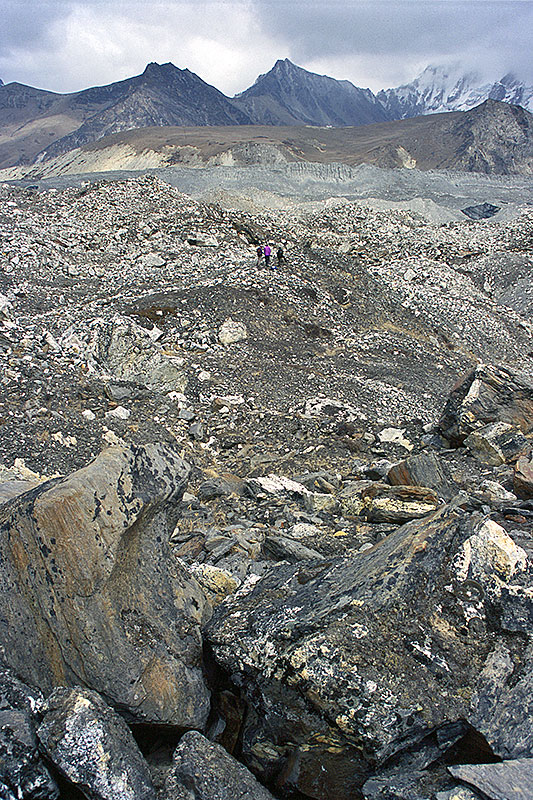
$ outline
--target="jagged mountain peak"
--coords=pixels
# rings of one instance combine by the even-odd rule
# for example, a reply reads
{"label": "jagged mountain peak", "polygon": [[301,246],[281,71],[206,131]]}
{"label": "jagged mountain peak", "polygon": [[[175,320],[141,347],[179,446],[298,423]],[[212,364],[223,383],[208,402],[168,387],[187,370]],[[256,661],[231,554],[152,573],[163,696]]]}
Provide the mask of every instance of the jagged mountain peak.
{"label": "jagged mountain peak", "polygon": [[259,124],[284,125],[351,126],[384,121],[388,119],[387,115],[382,106],[373,94],[368,90],[358,88],[348,81],[340,81],[331,77],[311,72],[294,64],[288,59],[279,59],[268,73],[262,74],[251,87],[234,98],[234,102]]}

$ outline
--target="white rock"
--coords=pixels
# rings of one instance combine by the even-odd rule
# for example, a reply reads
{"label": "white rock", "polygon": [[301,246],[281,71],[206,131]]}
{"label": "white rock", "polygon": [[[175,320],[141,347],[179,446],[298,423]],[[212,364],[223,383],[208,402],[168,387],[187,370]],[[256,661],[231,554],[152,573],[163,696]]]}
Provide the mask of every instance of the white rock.
{"label": "white rock", "polygon": [[163,331],[158,328],[154,325],[151,330],[147,331],[149,336],[152,341],[156,341],[161,338],[162,335],[163,337]]}
{"label": "white rock", "polygon": [[110,411],[106,412],[105,417],[108,418],[115,418],[125,420],[129,418],[131,413],[129,409],[119,405]]}
{"label": "white rock", "polygon": [[139,260],[140,265],[144,267],[161,267],[165,265],[165,260],[160,256],[154,253],[150,254],[146,254],[140,257]]}
{"label": "white rock", "polygon": [[462,581],[469,579],[475,580],[482,584],[491,594],[500,595],[502,585],[509,581],[516,573],[523,572],[527,569],[527,554],[522,548],[518,546],[505,530],[493,520],[486,520],[475,534],[467,539],[462,546],[455,560],[454,565],[458,579]]}
{"label": "white rock", "polygon": [[200,382],[205,382],[210,380],[211,378],[211,373],[207,371],[203,370],[201,371],[200,371],[197,377]]}
{"label": "white rock", "polygon": [[231,318],[227,318],[222,324],[217,335],[221,344],[227,345],[247,339],[248,335],[246,327],[244,324],[233,320]]}
{"label": "white rock", "polygon": [[89,409],[87,409],[82,412],[82,416],[87,420],[91,421],[96,419],[96,415]]}
{"label": "white rock", "polygon": [[378,435],[379,441],[383,443],[391,443],[400,445],[409,451],[413,449],[413,445],[409,440],[404,437],[405,429],[400,429],[390,427],[392,428],[386,428],[379,432]]}

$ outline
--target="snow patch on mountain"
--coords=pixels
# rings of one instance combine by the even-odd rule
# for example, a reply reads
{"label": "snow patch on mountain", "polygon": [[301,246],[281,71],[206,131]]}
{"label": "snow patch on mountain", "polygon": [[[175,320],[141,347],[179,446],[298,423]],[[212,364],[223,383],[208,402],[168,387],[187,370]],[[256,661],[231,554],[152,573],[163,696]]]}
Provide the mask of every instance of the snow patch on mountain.
{"label": "snow patch on mountain", "polygon": [[401,119],[420,115],[469,110],[487,99],[492,99],[522,106],[528,110],[533,112],[533,87],[528,87],[510,72],[494,83],[484,83],[478,73],[472,71],[464,73],[458,64],[447,67],[430,65],[411,83],[395,88],[380,91],[376,96],[384,106],[391,118]]}

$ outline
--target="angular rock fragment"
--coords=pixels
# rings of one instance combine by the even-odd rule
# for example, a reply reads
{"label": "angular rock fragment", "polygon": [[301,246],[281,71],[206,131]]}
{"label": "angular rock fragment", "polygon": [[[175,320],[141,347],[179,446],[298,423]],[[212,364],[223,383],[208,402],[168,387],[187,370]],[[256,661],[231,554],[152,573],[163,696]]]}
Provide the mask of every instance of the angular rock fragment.
{"label": "angular rock fragment", "polygon": [[513,425],[526,434],[533,430],[533,379],[530,375],[513,371],[507,367],[488,364],[480,364],[457,383],[450,395],[438,425],[439,431],[454,447],[462,445],[466,437],[474,431],[490,423],[501,421]]}
{"label": "angular rock fragment", "polygon": [[147,765],[128,727],[122,718],[106,704],[96,692],[78,687],[70,689],[61,687],[54,690],[43,707],[43,719],[38,731],[40,743],[47,756],[65,776],[83,792],[85,796],[94,800],[157,800]]}
{"label": "angular rock fragment", "polygon": [[453,776],[462,780],[479,790],[491,800],[530,800],[533,792],[533,758],[525,758],[494,764],[469,764],[449,767],[449,771]]}
{"label": "angular rock fragment", "polygon": [[247,339],[248,335],[246,327],[243,323],[227,318],[221,326],[218,332],[218,338],[221,344],[227,345]]}
{"label": "angular rock fragment", "polygon": [[107,367],[112,374],[120,380],[134,382],[160,392],[168,392],[172,391],[183,392],[187,384],[187,377],[181,367],[161,350],[152,340],[149,332],[132,321],[116,318],[113,322],[109,330],[103,330],[100,335],[98,356],[101,364]]}
{"label": "angular rock fragment", "polygon": [[390,468],[387,473],[387,479],[391,485],[406,485],[423,487],[427,487],[441,493],[448,493],[449,489],[449,483],[438,458],[434,453],[420,453],[416,455],[411,456]]}
{"label": "angular rock fragment", "polygon": [[496,422],[482,427],[472,432],[465,438],[464,443],[482,463],[488,466],[495,466],[514,461],[529,445],[528,439],[515,427],[504,422]]}
{"label": "angular rock fragment", "polygon": [[378,483],[373,483],[361,492],[362,508],[362,513],[369,521],[377,523],[386,522],[401,524],[411,520],[423,517],[435,510],[439,503],[438,497],[433,490],[425,487],[411,486],[390,486]]}
{"label": "angular rock fragment", "polygon": [[514,471],[513,480],[513,488],[518,497],[525,499],[533,498],[533,451],[522,455],[517,459]]}
{"label": "angular rock fragment", "polygon": [[86,467],[65,478],[50,481],[0,507],[0,642],[10,666],[28,682],[47,691],[57,684],[84,684],[99,691],[137,720],[202,727],[208,714],[209,696],[202,675],[199,625],[210,608],[197,584],[171,556],[167,539],[176,522],[177,506],[186,485],[189,468],[169,445],[157,444],[134,448],[111,448]]}
{"label": "angular rock fragment", "polygon": [[218,744],[211,742],[195,730],[183,736],[173,755],[173,763],[166,782],[164,793],[165,800],[234,800],[239,797],[245,800],[273,800],[271,793],[261,785],[248,769],[239,763]]}

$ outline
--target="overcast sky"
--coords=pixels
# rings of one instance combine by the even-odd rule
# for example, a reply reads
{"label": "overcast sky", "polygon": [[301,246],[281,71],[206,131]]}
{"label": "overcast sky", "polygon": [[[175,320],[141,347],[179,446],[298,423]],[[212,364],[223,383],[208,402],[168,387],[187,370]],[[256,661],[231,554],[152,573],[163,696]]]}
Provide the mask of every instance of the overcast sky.
{"label": "overcast sky", "polygon": [[495,79],[512,70],[522,79],[533,83],[532,35],[533,31],[533,0],[367,0],[224,0],[217,2],[181,0],[0,0],[0,77],[6,84],[12,80],[61,93],[109,83],[141,73],[149,61],[171,62],[180,68],[188,68],[229,96],[247,88],[279,58],[287,58],[306,69],[376,90],[409,82],[429,64],[449,64],[459,60],[466,69],[476,69],[483,79]]}

